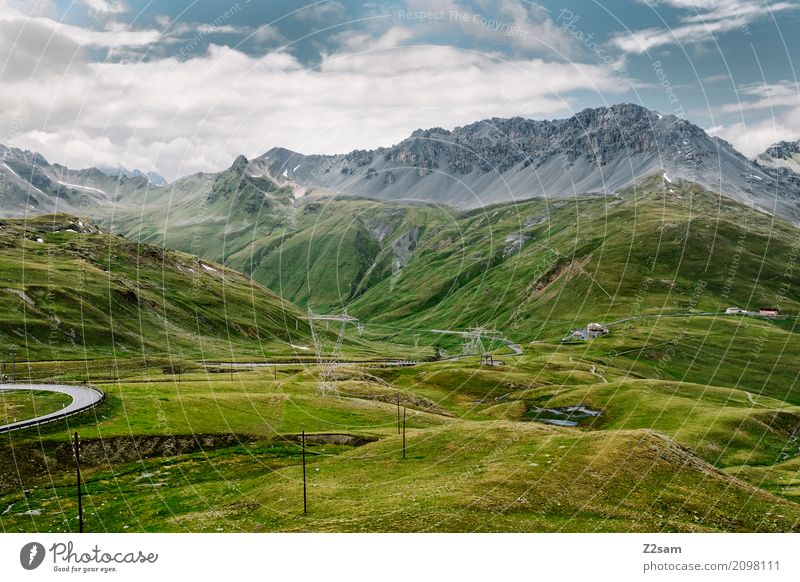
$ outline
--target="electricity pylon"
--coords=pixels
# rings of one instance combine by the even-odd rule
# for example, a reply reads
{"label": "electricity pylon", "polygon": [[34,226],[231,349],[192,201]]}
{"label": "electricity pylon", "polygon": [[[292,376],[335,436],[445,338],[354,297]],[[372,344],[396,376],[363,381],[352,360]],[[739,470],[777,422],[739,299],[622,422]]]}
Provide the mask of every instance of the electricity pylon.
{"label": "electricity pylon", "polygon": [[[307,319],[308,319],[315,351],[319,365],[318,387],[317,394],[324,396],[330,393],[338,395],[335,379],[335,369],[338,365],[341,358],[341,348],[348,324],[358,324],[358,320],[348,315],[346,310],[341,314],[332,315],[314,314],[309,305]],[[321,334],[316,325],[320,322],[325,322],[326,326],[332,322],[341,324],[333,347],[330,353],[326,355],[325,348]]]}
{"label": "electricity pylon", "polygon": [[500,331],[479,326],[478,327],[470,328],[464,331],[444,330],[431,330],[432,332],[442,334],[452,334],[462,337],[462,356],[475,355],[482,355],[485,351],[483,340],[486,339],[491,341],[496,340],[504,341],[503,335]]}

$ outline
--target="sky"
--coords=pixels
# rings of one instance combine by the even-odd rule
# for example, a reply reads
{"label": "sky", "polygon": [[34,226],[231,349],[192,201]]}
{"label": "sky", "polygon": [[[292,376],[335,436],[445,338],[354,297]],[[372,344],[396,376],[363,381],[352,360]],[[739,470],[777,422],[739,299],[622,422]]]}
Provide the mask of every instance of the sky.
{"label": "sky", "polygon": [[586,108],[629,102],[688,119],[752,157],[780,139],[800,139],[800,91],[795,61],[800,59],[800,0],[573,0],[530,2],[519,0],[420,0],[372,1],[326,0],[310,3],[275,0],[0,0],[0,144],[41,152],[48,160],[76,168],[104,166],[156,171],[170,180],[199,171],[220,171],[239,154],[253,158],[278,145],[304,153],[336,153],[393,145],[418,128],[453,127],[492,117],[564,118]]}

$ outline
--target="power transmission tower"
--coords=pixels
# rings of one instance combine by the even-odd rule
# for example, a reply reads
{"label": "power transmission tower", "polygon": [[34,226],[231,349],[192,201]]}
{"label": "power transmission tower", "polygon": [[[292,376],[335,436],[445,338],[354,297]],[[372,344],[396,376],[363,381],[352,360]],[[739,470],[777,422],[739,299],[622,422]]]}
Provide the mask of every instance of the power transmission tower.
{"label": "power transmission tower", "polygon": [[462,356],[475,355],[483,355],[485,351],[484,339],[491,341],[499,340],[504,341],[503,335],[500,331],[479,326],[478,327],[470,328],[464,331],[444,330],[430,330],[435,333],[457,335],[462,338]]}
{"label": "power transmission tower", "polygon": [[[314,347],[320,370],[318,380],[318,394],[324,396],[330,393],[338,395],[335,379],[335,369],[338,365],[341,358],[341,348],[345,335],[347,324],[358,324],[358,320],[348,315],[346,310],[341,314],[332,315],[314,314],[309,305],[307,318],[309,322]],[[332,349],[328,355],[326,353],[321,331],[316,327],[321,321],[327,325],[331,323],[340,324],[338,333]]]}

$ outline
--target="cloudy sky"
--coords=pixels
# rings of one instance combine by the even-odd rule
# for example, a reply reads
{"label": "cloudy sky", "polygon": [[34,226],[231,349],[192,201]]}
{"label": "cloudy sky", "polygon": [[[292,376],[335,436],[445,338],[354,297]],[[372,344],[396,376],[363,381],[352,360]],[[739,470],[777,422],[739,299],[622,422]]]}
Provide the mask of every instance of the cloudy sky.
{"label": "cloudy sky", "polygon": [[307,153],[335,153],[396,143],[417,128],[440,126],[450,128],[488,117],[560,118],[584,108],[626,101],[685,117],[753,156],[778,139],[800,139],[800,91],[793,56],[800,56],[800,0],[585,0],[528,2],[519,0],[419,0],[373,1],[327,0],[312,3],[278,0],[0,0],[0,143],[35,150],[69,167],[118,166],[156,171],[170,179],[198,171],[214,171],[227,167],[238,153],[252,158],[277,145]]}

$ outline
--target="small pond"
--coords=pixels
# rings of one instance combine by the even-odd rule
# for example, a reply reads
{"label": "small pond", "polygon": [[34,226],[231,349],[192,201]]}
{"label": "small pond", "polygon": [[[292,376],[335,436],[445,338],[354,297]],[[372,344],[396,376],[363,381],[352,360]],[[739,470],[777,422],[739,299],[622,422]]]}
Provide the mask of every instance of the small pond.
{"label": "small pond", "polygon": [[548,408],[531,407],[525,415],[531,420],[553,425],[570,427],[579,426],[589,419],[597,417],[601,415],[601,411],[594,410],[581,404],[562,407]]}

